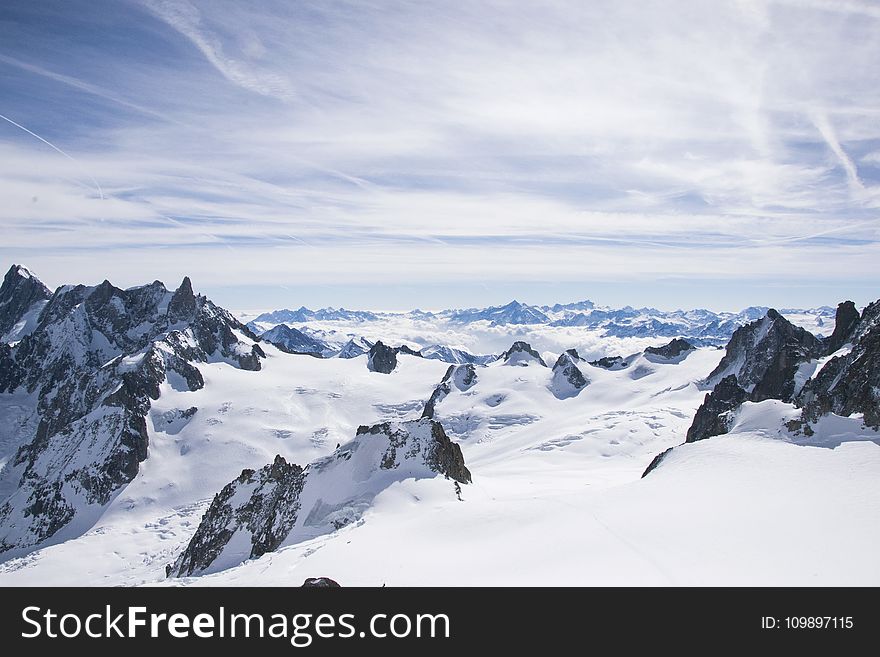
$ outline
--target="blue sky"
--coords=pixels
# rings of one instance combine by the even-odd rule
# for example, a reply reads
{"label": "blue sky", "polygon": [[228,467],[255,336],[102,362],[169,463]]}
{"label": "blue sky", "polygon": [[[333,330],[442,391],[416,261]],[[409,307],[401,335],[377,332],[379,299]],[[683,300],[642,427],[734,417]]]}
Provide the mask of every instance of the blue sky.
{"label": "blue sky", "polygon": [[880,4],[859,0],[599,2],[383,2],[175,0],[5,1],[0,7],[0,224],[0,261],[25,263],[50,284],[111,280],[121,286],[192,276],[197,288],[234,310],[304,305],[393,308],[489,305],[514,298],[539,303],[591,298],[606,304],[735,309],[746,305],[811,306],[852,298],[861,304],[880,296]]}

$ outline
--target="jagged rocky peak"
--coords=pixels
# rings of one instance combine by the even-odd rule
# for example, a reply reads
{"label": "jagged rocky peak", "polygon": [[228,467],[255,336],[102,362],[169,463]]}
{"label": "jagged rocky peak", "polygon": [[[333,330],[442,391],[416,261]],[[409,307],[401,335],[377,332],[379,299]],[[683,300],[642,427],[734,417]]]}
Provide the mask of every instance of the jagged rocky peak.
{"label": "jagged rocky peak", "polygon": [[501,359],[506,365],[526,366],[532,363],[537,363],[543,366],[548,367],[538,352],[533,349],[529,343],[522,341],[515,341],[509,349],[502,354]]}
{"label": "jagged rocky peak", "polygon": [[819,357],[824,352],[822,342],[803,328],[795,326],[771,308],[763,318],[750,323],[736,330],[727,346],[726,353],[717,367],[703,383],[713,386],[728,376],[733,375],[740,386],[748,392],[750,400],[778,399],[789,402],[795,390],[795,375],[801,363]]}
{"label": "jagged rocky peak", "polygon": [[174,293],[169,303],[167,312],[170,318],[181,320],[192,318],[195,314],[197,309],[197,300],[193,290],[190,278],[186,275],[180,285]]}
{"label": "jagged rocky peak", "polygon": [[816,421],[820,416],[829,413],[845,416],[862,413],[865,425],[880,430],[880,300],[865,308],[858,324],[846,341],[854,343],[849,353],[832,357],[817,375],[807,382],[795,402],[802,407],[802,422],[807,423]]}
{"label": "jagged rocky peak", "polygon": [[621,356],[607,356],[596,360],[590,361],[588,364],[592,366],[610,370],[617,370],[626,368],[628,366],[628,362]]}
{"label": "jagged rocky peak", "polygon": [[851,340],[860,323],[861,318],[854,302],[849,300],[843,302],[838,305],[835,318],[835,327],[833,333],[825,340],[825,352],[830,355],[838,350]]}
{"label": "jagged rocky peak", "polygon": [[570,349],[560,354],[551,372],[553,372],[549,389],[559,400],[577,396],[590,382],[580,369],[577,363],[581,360],[576,350]]}
{"label": "jagged rocky peak", "polygon": [[196,362],[225,362],[243,369],[258,370],[264,353],[247,329],[230,314],[194,292],[187,278],[174,294],[159,282],[123,290],[106,281],[96,286],[65,286],[58,289],[42,310],[37,328],[0,354],[0,392],[26,391],[32,394],[35,433],[19,436],[19,449],[0,473],[0,490],[16,490],[15,494],[0,500],[0,552],[15,549],[23,553],[41,545],[81,513],[93,513],[136,476],[140,462],[147,458],[149,437],[145,417],[171,371],[192,391],[205,385]]}
{"label": "jagged rocky peak", "polygon": [[671,361],[678,362],[690,352],[696,348],[686,340],[679,338],[675,338],[665,345],[658,347],[648,347],[644,350],[646,355],[653,356],[666,361]]}
{"label": "jagged rocky peak", "polygon": [[51,291],[23,265],[12,265],[6,274],[0,287],[0,342],[16,342],[35,329],[41,312],[52,295]]}
{"label": "jagged rocky peak", "polygon": [[734,375],[728,375],[717,384],[711,393],[707,394],[703,403],[696,412],[693,422],[687,433],[686,442],[690,443],[726,433],[730,430],[730,422],[732,413],[741,406],[748,396],[747,392],[739,385]]}
{"label": "jagged rocky peak", "polygon": [[[215,497],[186,549],[168,569],[169,576],[186,576],[222,570],[285,545],[291,545],[341,528],[359,519],[379,493],[397,481],[444,476],[455,481],[457,486],[471,482],[471,475],[464,463],[460,447],[449,439],[439,422],[428,419],[360,426],[353,440],[339,447],[332,455],[312,462],[304,469],[288,463],[280,456],[259,471],[246,470]],[[454,495],[457,488],[450,486],[450,495]]]}
{"label": "jagged rocky peak", "polygon": [[477,382],[477,373],[474,364],[464,364],[462,365],[450,365],[440,383],[435,389],[425,406],[422,415],[423,418],[433,418],[436,410],[436,405],[452,392],[453,388],[463,392],[468,390],[474,386]]}
{"label": "jagged rocky peak", "polygon": [[297,519],[300,508],[300,496],[306,479],[303,468],[295,464],[290,464],[279,454],[274,462],[257,471],[246,469],[215,496],[187,547],[170,568],[168,574],[176,576],[186,576],[206,571],[221,555],[236,532],[248,536],[246,559],[256,558],[276,549],[287,536]]}
{"label": "jagged rocky peak", "polygon": [[390,374],[397,366],[397,350],[384,344],[380,340],[370,348],[368,355],[367,366],[370,371],[386,374]]}

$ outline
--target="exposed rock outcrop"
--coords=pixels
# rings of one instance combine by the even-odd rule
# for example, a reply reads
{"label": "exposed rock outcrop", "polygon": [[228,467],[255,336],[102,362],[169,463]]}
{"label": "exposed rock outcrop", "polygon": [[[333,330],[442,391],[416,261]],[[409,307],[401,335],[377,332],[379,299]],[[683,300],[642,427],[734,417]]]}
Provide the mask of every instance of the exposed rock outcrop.
{"label": "exposed rock outcrop", "polygon": [[706,395],[703,403],[697,411],[692,424],[687,433],[686,442],[690,443],[726,433],[729,429],[730,414],[742,405],[748,396],[747,392],[738,384],[735,375],[728,375],[717,384],[712,392]]}
{"label": "exposed rock outcrop", "polygon": [[6,274],[0,287],[0,342],[16,342],[36,328],[40,313],[52,295],[49,289],[26,268],[20,265],[13,265]]}
{"label": "exposed rock outcrop", "polygon": [[853,302],[851,301],[846,301],[839,304],[837,308],[835,320],[835,327],[833,332],[823,343],[825,353],[829,355],[834,353],[850,341],[859,325],[861,318]]}
{"label": "exposed rock outcrop", "polygon": [[680,362],[686,354],[696,349],[691,343],[681,338],[675,338],[665,345],[658,347],[648,347],[644,350],[645,354],[651,356],[668,361]]}
{"label": "exposed rock outcrop", "polygon": [[[246,470],[215,497],[188,546],[168,570],[170,576],[185,576],[222,570],[274,549],[338,529],[358,520],[377,494],[393,483],[407,479],[443,476],[454,480],[456,487],[470,482],[472,477],[465,464],[460,447],[450,440],[439,423],[426,419],[359,427],[353,440],[341,446],[331,455],[313,462],[303,469],[288,463],[280,456],[257,472]],[[450,486],[450,495],[455,494],[455,488]]]}
{"label": "exposed rock outcrop", "polygon": [[607,356],[596,360],[590,361],[588,364],[592,366],[610,370],[617,370],[622,369],[628,366],[628,362],[621,356]]}
{"label": "exposed rock outcrop", "polygon": [[404,354],[416,357],[422,358],[423,356],[421,352],[410,347],[406,345],[401,345],[395,350],[399,354]]}
{"label": "exposed rock outcrop", "polygon": [[397,350],[384,344],[380,340],[373,345],[369,351],[368,356],[367,366],[370,371],[386,374],[390,374],[397,366]]}
{"label": "exposed rock outcrop", "polygon": [[404,422],[386,422],[370,426],[362,426],[357,429],[356,436],[378,436],[383,442],[387,440],[388,446],[381,459],[381,468],[386,470],[395,469],[408,465],[415,465],[418,470],[422,463],[432,472],[441,474],[462,484],[471,483],[471,475],[465,464],[460,446],[450,440],[439,422],[424,418],[416,421]]}
{"label": "exposed rock outcrop", "polygon": [[300,497],[305,481],[304,471],[299,465],[289,463],[279,455],[273,463],[256,472],[248,469],[216,495],[184,552],[177,558],[169,573],[176,576],[186,576],[205,571],[221,555],[231,538],[237,533],[248,536],[249,542],[248,558],[257,558],[267,552],[275,550],[289,533],[297,519],[300,509]]}
{"label": "exposed rock outcrop", "polygon": [[509,349],[502,354],[501,359],[506,365],[526,366],[532,363],[536,363],[547,368],[546,364],[538,352],[533,349],[529,343],[522,341],[515,341]]}
{"label": "exposed rock outcrop", "polygon": [[656,455],[641,476],[641,479],[645,477],[658,467],[673,450],[675,448],[671,447]]}
{"label": "exposed rock outcrop", "polygon": [[554,365],[552,371],[553,372],[549,389],[557,399],[566,399],[578,395],[590,383],[577,364],[582,360],[575,349],[570,349],[561,354]]}
{"label": "exposed rock outcrop", "polygon": [[795,391],[795,375],[800,364],[820,356],[824,351],[821,341],[801,327],[795,326],[771,308],[763,318],[736,330],[727,346],[726,353],[716,369],[711,373],[705,383],[711,387],[732,374],[740,386],[748,392],[750,401],[761,401],[767,399],[778,399],[790,402]]}
{"label": "exposed rock outcrop", "polygon": [[850,353],[832,358],[802,389],[796,401],[803,409],[802,417],[805,422],[814,422],[822,415],[829,413],[846,416],[862,412],[865,425],[880,430],[880,300],[865,308],[857,326],[845,340],[854,344]]}
{"label": "exposed rock outcrop", "polygon": [[301,586],[303,588],[337,588],[342,586],[339,583],[332,579],[327,577],[318,577],[316,578],[307,578]]}
{"label": "exposed rock outcrop", "polygon": [[446,397],[454,388],[463,392],[469,389],[475,385],[477,381],[477,377],[476,368],[471,364],[463,365],[450,365],[440,383],[435,389],[425,406],[422,415],[423,418],[433,418],[436,410],[436,405]]}

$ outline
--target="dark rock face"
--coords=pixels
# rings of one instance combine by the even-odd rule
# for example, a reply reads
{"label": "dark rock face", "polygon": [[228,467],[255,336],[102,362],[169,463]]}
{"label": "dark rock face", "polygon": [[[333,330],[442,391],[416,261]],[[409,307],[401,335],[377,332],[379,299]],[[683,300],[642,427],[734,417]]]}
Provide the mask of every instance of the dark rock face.
{"label": "dark rock face", "polygon": [[566,399],[577,395],[589,384],[588,380],[577,366],[577,362],[581,360],[575,349],[570,349],[560,355],[553,367],[553,374],[549,388],[558,399]]}
{"label": "dark rock face", "polygon": [[287,536],[296,521],[300,508],[299,497],[305,482],[304,471],[300,466],[288,463],[283,457],[277,455],[275,461],[256,472],[248,469],[216,495],[188,546],[171,567],[169,574],[175,576],[186,576],[205,571],[220,555],[233,535],[239,531],[248,532],[250,539],[250,552],[248,558],[258,558],[267,552],[275,550]]}
{"label": "dark rock face", "polygon": [[592,366],[610,370],[617,369],[621,369],[627,367],[628,365],[627,361],[622,356],[607,356],[587,363]]}
{"label": "dark rock face", "polygon": [[533,349],[529,343],[522,341],[516,341],[510,348],[502,354],[501,358],[506,364],[526,366],[531,362],[536,362],[542,366],[547,367],[545,363],[538,352]]}
{"label": "dark rock face", "polygon": [[641,476],[641,479],[645,477],[659,466],[666,457],[672,452],[674,448],[670,447],[665,450],[653,458],[653,459]]}
{"label": "dark rock face", "polygon": [[[838,306],[834,333],[825,340],[818,340],[805,331],[792,326],[771,309],[762,320],[748,325],[735,332],[724,359],[708,380],[723,376],[698,410],[687,435],[688,443],[729,432],[731,412],[747,401],[780,400],[793,403],[802,410],[800,418],[785,423],[789,431],[813,435],[812,422],[829,413],[845,416],[862,413],[865,425],[880,431],[880,301],[870,304],[859,317],[852,302],[847,300]],[[799,364],[836,352],[847,343],[854,345],[849,353],[832,358],[794,395],[794,375]],[[659,465],[667,450],[652,462],[645,474]]]}
{"label": "dark rock face", "polygon": [[307,578],[301,586],[303,588],[337,588],[342,586],[331,578],[325,577],[319,577],[317,578]]}
{"label": "dark rock face", "polygon": [[645,353],[660,357],[661,358],[671,360],[676,359],[685,353],[695,349],[693,345],[684,339],[676,338],[665,345],[660,347],[649,347],[645,349]]}
{"label": "dark rock face", "polygon": [[766,399],[778,399],[790,402],[795,389],[794,377],[800,363],[819,357],[823,352],[823,346],[820,340],[802,328],[794,326],[771,308],[763,318],[736,330],[727,347],[726,354],[718,366],[707,378],[706,383],[714,385],[729,375],[735,376],[738,384],[748,392],[750,401],[762,401]]}
{"label": "dark rock face", "polygon": [[397,353],[409,355],[422,358],[423,356],[420,351],[415,350],[406,345],[402,345],[396,349]]}
{"label": "dark rock face", "polygon": [[304,469],[288,463],[281,457],[257,472],[246,470],[215,497],[186,549],[168,570],[170,576],[188,576],[233,566],[277,548],[286,542],[290,544],[339,529],[357,520],[369,506],[375,496],[394,482],[412,478],[444,476],[455,481],[449,494],[460,493],[460,485],[471,482],[471,475],[464,462],[460,447],[450,440],[439,423],[429,419],[360,426],[353,440],[339,447],[332,455],[312,462]]}
{"label": "dark rock face", "polygon": [[424,418],[434,418],[436,405],[446,397],[455,388],[463,392],[469,389],[475,385],[477,381],[477,377],[476,368],[471,364],[463,365],[450,365],[440,383],[435,389],[425,406],[422,416]]}
{"label": "dark rock face", "polygon": [[690,443],[726,433],[729,429],[729,413],[741,406],[748,396],[745,390],[740,387],[734,375],[729,375],[721,380],[711,393],[707,394],[702,405],[698,409],[693,422],[687,433],[686,443]]}
{"label": "dark rock face", "polygon": [[23,552],[42,544],[83,510],[106,504],[135,476],[149,449],[145,417],[170,373],[190,390],[198,390],[205,384],[194,362],[225,361],[245,369],[259,369],[262,350],[238,339],[250,332],[225,311],[193,292],[187,278],[172,295],[160,282],[123,291],[106,281],[95,287],[71,286],[59,288],[40,313],[39,326],[14,346],[0,350],[0,394],[22,389],[37,395],[33,414],[36,430],[33,436],[22,436],[21,447],[0,474],[0,490],[16,491],[0,503],[0,552],[14,548]]}
{"label": "dark rock face", "polygon": [[368,354],[368,359],[367,366],[370,371],[386,374],[390,374],[397,366],[397,353],[395,349],[385,345],[379,341],[373,345]]}
{"label": "dark rock face", "polygon": [[852,300],[839,303],[836,313],[834,332],[824,342],[824,352],[829,355],[840,349],[843,345],[850,341],[860,322],[861,318]]}
{"label": "dark rock face", "polygon": [[[40,312],[52,295],[48,288],[25,268],[19,265],[13,265],[6,274],[0,289],[0,341],[17,341],[36,326],[38,318]],[[26,321],[30,315],[30,322]],[[30,323],[30,326],[21,325]]]}
{"label": "dark rock face", "polygon": [[797,399],[797,404],[803,408],[802,415],[804,421],[815,421],[822,415],[829,413],[847,416],[857,413],[863,413],[865,425],[880,430],[880,300],[865,308],[858,326],[846,340],[854,343],[853,349],[847,355],[834,357],[804,386]]}

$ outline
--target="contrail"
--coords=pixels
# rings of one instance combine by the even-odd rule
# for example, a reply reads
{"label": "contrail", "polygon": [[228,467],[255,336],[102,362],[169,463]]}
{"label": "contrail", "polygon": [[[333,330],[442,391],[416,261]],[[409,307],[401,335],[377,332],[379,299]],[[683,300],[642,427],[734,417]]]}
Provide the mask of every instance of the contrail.
{"label": "contrail", "polygon": [[[83,170],[81,163],[67,153],[44,138],[4,115],[0,114],[0,118],[20,129],[44,143],[57,152],[68,159],[75,164],[82,170]],[[105,199],[103,191],[99,183],[87,172],[83,171],[95,186],[99,194],[101,200]]]}

